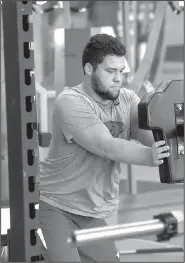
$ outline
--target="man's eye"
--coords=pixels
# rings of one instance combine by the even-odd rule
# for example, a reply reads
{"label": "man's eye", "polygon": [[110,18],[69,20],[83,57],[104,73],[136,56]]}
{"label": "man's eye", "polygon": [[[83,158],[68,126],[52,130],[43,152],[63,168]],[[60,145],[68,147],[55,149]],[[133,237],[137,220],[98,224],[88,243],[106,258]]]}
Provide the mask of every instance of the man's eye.
{"label": "man's eye", "polygon": [[107,70],[108,73],[114,73],[114,70]]}

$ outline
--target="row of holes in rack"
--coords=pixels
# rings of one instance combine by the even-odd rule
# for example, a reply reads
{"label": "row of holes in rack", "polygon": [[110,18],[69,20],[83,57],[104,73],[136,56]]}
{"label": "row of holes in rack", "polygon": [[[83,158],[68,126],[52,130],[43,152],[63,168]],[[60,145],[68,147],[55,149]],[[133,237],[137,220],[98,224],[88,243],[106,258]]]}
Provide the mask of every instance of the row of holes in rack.
{"label": "row of holes in rack", "polygon": [[[35,101],[35,98],[32,96],[26,96],[25,101],[26,109],[27,113],[32,111],[32,105]],[[33,132],[36,128],[37,130],[36,123],[27,123],[27,135],[28,139],[32,139],[33,137]],[[31,69],[25,69],[24,73],[25,79],[25,83],[27,86],[31,85],[31,81],[32,71]],[[22,26],[24,31],[27,32],[29,29],[29,16],[27,15],[23,15],[22,18]],[[27,59],[31,58],[30,57],[30,43],[28,42],[23,42],[24,57]],[[37,237],[36,230],[31,228],[30,233],[30,243],[32,246],[36,245],[37,241]],[[36,185],[34,176],[30,176],[29,178],[28,176],[28,187],[30,192],[34,192],[35,190],[35,185]],[[34,163],[34,158],[35,154],[34,150],[29,150],[27,151],[28,161],[28,165],[32,166]],[[29,206],[29,215],[31,219],[34,219],[36,216],[35,203],[30,203]],[[31,258],[31,262],[38,261],[39,261],[40,257],[40,255],[36,255],[38,256],[32,256]],[[22,4],[26,5],[29,1],[22,1]]]}

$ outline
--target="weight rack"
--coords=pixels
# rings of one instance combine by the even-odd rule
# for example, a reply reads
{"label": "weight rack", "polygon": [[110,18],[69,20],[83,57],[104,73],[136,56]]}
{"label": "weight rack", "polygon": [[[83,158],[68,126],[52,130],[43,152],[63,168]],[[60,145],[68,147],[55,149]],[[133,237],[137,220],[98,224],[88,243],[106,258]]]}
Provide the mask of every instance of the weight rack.
{"label": "weight rack", "polygon": [[9,262],[32,262],[40,260],[40,242],[36,232],[39,227],[39,221],[38,210],[35,209],[35,205],[39,203],[39,192],[37,183],[38,169],[38,141],[37,122],[36,103],[34,71],[34,53],[31,49],[31,42],[33,42],[33,27],[29,20],[29,18],[32,13],[32,1],[23,1],[3,0],[2,5],[3,26],[4,36],[4,51],[5,73],[6,96],[7,124],[8,155],[9,165],[9,195],[10,217],[10,229],[8,233]]}

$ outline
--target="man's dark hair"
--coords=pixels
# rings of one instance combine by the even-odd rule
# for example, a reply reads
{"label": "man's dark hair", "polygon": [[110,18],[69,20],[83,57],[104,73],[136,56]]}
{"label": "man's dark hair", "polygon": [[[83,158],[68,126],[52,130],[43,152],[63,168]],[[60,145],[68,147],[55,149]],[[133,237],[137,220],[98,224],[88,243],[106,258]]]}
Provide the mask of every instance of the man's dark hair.
{"label": "man's dark hair", "polygon": [[95,71],[98,64],[102,63],[105,57],[105,56],[109,55],[124,56],[126,52],[124,45],[123,45],[119,39],[110,35],[104,34],[97,34],[92,36],[84,48],[82,56],[82,64],[83,70],[86,63],[90,63],[93,67],[94,72]]}

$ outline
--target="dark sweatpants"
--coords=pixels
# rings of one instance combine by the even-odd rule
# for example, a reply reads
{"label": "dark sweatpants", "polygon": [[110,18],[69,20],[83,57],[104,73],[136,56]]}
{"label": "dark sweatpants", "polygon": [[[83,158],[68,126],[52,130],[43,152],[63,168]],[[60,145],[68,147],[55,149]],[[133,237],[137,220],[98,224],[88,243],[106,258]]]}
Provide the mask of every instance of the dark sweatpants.
{"label": "dark sweatpants", "polygon": [[47,251],[42,245],[42,254],[45,259],[45,261],[50,262],[52,261],[57,262],[82,262],[86,263],[95,262],[118,262],[118,259],[116,257],[117,252],[113,241],[108,240],[91,244],[86,245],[79,248],[72,248],[66,241],[72,231],[76,230],[87,229],[87,228],[107,226],[107,222],[103,219],[100,219],[72,214],[51,206],[45,203],[41,202],[39,210],[40,210],[40,226],[47,247]]}

